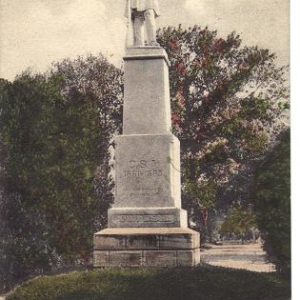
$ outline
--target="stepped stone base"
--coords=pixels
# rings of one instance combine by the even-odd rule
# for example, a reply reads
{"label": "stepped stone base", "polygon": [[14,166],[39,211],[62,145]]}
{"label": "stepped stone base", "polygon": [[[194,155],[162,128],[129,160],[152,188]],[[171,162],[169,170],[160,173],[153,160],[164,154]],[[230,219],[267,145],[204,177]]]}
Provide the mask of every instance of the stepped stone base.
{"label": "stepped stone base", "polygon": [[94,235],[94,267],[98,268],[113,267],[162,267],[195,266],[200,263],[200,234],[188,228],[110,228],[99,232]]}

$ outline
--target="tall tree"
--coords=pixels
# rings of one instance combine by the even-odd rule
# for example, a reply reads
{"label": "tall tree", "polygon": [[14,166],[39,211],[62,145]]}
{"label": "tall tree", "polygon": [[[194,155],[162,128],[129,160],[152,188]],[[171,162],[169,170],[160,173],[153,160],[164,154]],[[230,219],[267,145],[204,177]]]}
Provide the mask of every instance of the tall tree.
{"label": "tall tree", "polygon": [[[113,200],[111,192],[112,187],[111,168],[111,155],[113,152],[113,136],[122,130],[123,79],[123,72],[109,63],[101,54],[97,57],[90,54],[87,58],[79,57],[74,60],[66,59],[61,62],[55,64],[51,72],[51,77],[61,80],[60,90],[65,99],[71,103],[76,103],[78,96],[84,104],[92,106],[97,116],[96,125],[98,132],[101,132],[101,137],[98,138],[97,144],[92,155],[97,158],[97,168],[94,182],[99,204],[98,211],[106,211]],[[97,221],[97,229],[106,225],[106,213],[100,215]],[[61,112],[62,118],[66,112]],[[68,127],[68,121],[64,124]]]}
{"label": "tall tree", "polygon": [[225,38],[219,37],[215,31],[197,26],[185,30],[180,26],[176,28],[164,28],[158,32],[158,41],[166,49],[171,63],[170,72],[172,116],[174,134],[178,136],[181,142],[181,154],[183,185],[183,198],[184,204],[190,211],[199,226],[205,225],[209,213],[219,200],[219,206],[234,200],[241,201],[247,197],[249,177],[253,175],[255,163],[261,159],[279,134],[287,126],[283,123],[285,111],[288,107],[288,91],[286,83],[286,67],[277,67],[275,54],[270,53],[269,50],[256,47],[242,47],[240,36],[233,32]]}
{"label": "tall tree", "polygon": [[91,56],[73,61],[66,60],[56,65],[48,75],[32,75],[25,72],[12,83],[4,83],[1,93],[1,150],[5,155],[1,172],[1,182],[3,189],[1,200],[1,229],[4,237],[1,243],[1,273],[4,278],[3,282],[15,281],[24,277],[77,261],[87,262],[91,255],[93,233],[105,226],[106,212],[112,200],[113,181],[110,175],[111,137],[118,130],[122,95],[122,72],[110,65],[104,57]]}

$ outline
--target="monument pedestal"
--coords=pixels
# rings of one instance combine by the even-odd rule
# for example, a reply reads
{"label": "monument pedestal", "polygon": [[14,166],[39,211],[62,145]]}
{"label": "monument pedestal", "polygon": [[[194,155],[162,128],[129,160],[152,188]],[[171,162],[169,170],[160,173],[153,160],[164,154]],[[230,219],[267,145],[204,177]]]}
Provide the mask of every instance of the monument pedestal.
{"label": "monument pedestal", "polygon": [[107,229],[95,234],[94,243],[94,267],[177,267],[182,266],[191,267],[197,265],[200,260],[200,254],[199,233],[188,228],[115,228],[113,229]]}
{"label": "monument pedestal", "polygon": [[123,135],[115,137],[115,199],[113,207],[108,211],[108,228],[95,234],[94,239],[94,267],[161,267],[194,266],[200,263],[200,240],[199,233],[187,228],[187,212],[181,209],[180,154],[180,142],[171,132],[170,98],[169,89],[169,63],[166,52],[161,47],[138,47],[128,49],[125,59],[125,93],[123,123]]}

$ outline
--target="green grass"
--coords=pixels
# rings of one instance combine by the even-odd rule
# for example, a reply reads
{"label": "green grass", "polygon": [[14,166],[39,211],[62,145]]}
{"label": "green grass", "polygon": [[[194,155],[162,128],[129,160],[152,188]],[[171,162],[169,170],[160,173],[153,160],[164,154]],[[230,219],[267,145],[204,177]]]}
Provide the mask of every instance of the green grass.
{"label": "green grass", "polygon": [[7,297],[7,300],[91,300],[151,300],[222,300],[286,300],[290,298],[290,287],[289,283],[278,279],[275,274],[258,273],[240,270],[236,270],[214,267],[205,265],[194,269],[183,268],[179,269],[157,270],[142,269],[130,270],[105,270],[85,272],[77,272],[64,275],[48,277],[41,277],[27,283],[16,289],[14,293]]}

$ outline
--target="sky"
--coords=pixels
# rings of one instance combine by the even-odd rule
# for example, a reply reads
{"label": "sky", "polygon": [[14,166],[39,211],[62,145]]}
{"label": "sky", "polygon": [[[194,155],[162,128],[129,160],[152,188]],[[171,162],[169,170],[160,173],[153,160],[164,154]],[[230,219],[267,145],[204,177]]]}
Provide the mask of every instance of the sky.
{"label": "sky", "polygon": [[[120,66],[124,54],[126,31],[126,19],[123,17],[124,13],[126,0],[0,0],[0,78],[13,80],[15,76],[28,68],[35,72],[43,72],[50,68],[52,62],[58,61],[68,57],[73,58],[82,55],[103,53],[115,65]],[[159,27],[170,26],[176,26],[181,23],[184,28],[195,24],[217,30],[222,37],[235,30],[241,35],[244,45],[251,46],[257,45],[264,48],[268,48],[277,54],[279,64],[289,64],[289,0],[159,0],[161,16],[157,21]]]}

